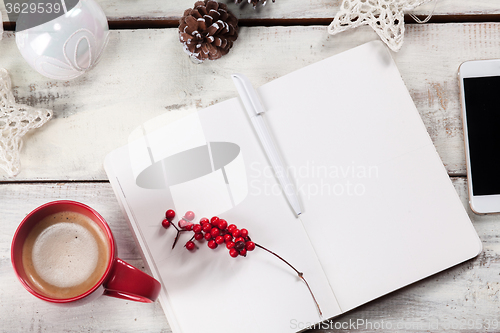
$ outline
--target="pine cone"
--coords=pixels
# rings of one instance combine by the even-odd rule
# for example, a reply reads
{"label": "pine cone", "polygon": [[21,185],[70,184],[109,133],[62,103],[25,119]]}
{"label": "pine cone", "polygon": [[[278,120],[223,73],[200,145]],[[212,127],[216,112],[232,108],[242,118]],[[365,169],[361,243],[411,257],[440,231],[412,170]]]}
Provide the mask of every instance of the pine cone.
{"label": "pine cone", "polygon": [[[248,3],[253,5],[254,9],[255,9],[258,4],[261,3],[262,3],[262,7],[263,5],[264,7],[267,2],[267,0],[248,0]],[[236,5],[237,4],[239,4],[244,1],[242,0],[235,0]],[[273,4],[275,1],[276,0],[272,0]]]}
{"label": "pine cone", "polygon": [[184,45],[184,49],[191,57],[196,59],[201,62],[207,59],[211,60],[215,60],[228,53],[234,42],[238,36],[238,19],[228,10],[225,4],[211,0],[196,1],[193,9],[187,9],[180,20],[179,33],[179,39]]}

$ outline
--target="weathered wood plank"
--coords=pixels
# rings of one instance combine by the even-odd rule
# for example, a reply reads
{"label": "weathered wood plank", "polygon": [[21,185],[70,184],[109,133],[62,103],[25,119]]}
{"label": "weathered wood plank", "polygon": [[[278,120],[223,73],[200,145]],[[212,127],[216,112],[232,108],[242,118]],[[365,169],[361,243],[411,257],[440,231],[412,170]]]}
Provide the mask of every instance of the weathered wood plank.
{"label": "weathered wood plank", "polygon": [[[379,37],[369,28],[363,27],[331,37],[322,26],[298,27],[250,27],[242,28],[239,40],[228,55],[217,61],[196,65],[191,62],[183,51],[175,29],[112,31],[110,42],[101,62],[96,68],[77,80],[66,82],[47,79],[32,70],[19,55],[12,32],[5,32],[0,45],[2,52],[0,66],[11,71],[15,94],[19,102],[54,110],[54,118],[42,128],[27,135],[21,156],[22,170],[18,178],[10,178],[1,171],[0,179],[7,180],[107,180],[101,163],[108,152],[126,143],[132,130],[149,119],[164,114],[172,119],[237,95],[229,74],[235,72],[247,73],[254,85],[258,86],[292,71]],[[401,51],[393,55],[430,135],[449,173],[453,175],[465,175],[465,170],[457,75],[458,65],[467,59],[500,58],[500,23],[484,23],[480,24],[442,24],[412,25],[407,27],[405,43]]]}
{"label": "weathered wood plank", "polygon": [[[108,222],[117,240],[119,255],[138,267],[142,267],[142,261],[109,184],[105,183],[72,183],[46,184],[35,183],[31,184],[0,184],[0,219],[2,227],[0,231],[0,319],[2,332],[50,331],[55,332],[97,331],[102,332],[171,332],[159,304],[140,304],[104,297],[81,307],[64,309],[39,301],[25,291],[16,279],[10,263],[10,243],[17,225],[27,213],[40,204],[59,199],[71,199],[83,202],[98,210]],[[373,331],[369,325],[386,325],[381,331],[395,331],[470,332],[485,331],[486,325],[490,325],[490,331],[498,331],[500,327],[498,315],[500,308],[498,297],[500,289],[500,243],[499,239],[500,225],[498,215],[479,216],[472,213],[467,204],[466,182],[464,178],[454,178],[453,182],[483,243],[484,251],[475,259],[412,285],[359,308],[334,320],[332,328],[354,322],[360,325],[350,327],[349,332],[362,332]],[[469,329],[471,323],[475,325],[482,325],[482,329]],[[330,327],[323,329],[317,332],[331,332]]]}
{"label": "weathered wood plank", "polygon": [[[235,5],[232,0],[220,1],[226,3],[231,11],[241,19],[277,19],[324,18],[333,18],[342,1],[338,0],[278,0],[274,3],[269,0],[267,5],[256,10],[251,6],[245,3],[239,6]],[[175,0],[164,1],[148,0],[141,1],[140,7],[135,0],[97,0],[103,9],[109,20],[114,21],[139,20],[160,20],[177,21],[182,15],[185,9],[192,7],[195,1]],[[497,1],[491,0],[470,1],[466,0],[438,0],[434,15],[472,15],[476,16],[486,14],[492,15],[500,13],[500,8]],[[417,8],[412,12],[419,15],[428,15],[434,7],[434,3],[428,3]],[[0,6],[4,22],[9,21],[3,1]]]}

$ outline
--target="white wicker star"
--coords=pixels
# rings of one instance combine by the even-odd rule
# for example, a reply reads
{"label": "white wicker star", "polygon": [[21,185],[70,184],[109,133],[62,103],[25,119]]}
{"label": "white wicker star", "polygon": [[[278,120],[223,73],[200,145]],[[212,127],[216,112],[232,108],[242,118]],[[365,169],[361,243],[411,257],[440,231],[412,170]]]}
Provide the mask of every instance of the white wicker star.
{"label": "white wicker star", "polygon": [[19,153],[22,147],[23,143],[22,137],[31,129],[40,127],[48,121],[52,116],[52,111],[47,109],[40,109],[29,106],[16,103],[11,88],[11,82],[8,71],[2,68],[0,71],[0,168],[4,170],[11,176],[17,175],[20,171],[20,160]]}
{"label": "white wicker star", "polygon": [[404,33],[404,11],[412,10],[416,7],[428,2],[432,0],[343,0],[339,11],[328,28],[328,32],[333,35],[349,29],[364,25],[368,25],[372,27],[382,40],[394,51],[399,51],[403,43]]}

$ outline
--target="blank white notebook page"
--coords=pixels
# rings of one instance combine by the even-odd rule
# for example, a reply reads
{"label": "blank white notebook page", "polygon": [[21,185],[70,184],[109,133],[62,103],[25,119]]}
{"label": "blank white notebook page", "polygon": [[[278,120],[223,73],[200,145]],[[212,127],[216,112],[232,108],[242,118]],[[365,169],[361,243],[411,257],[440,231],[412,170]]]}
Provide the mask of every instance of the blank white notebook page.
{"label": "blank white notebook page", "polygon": [[[311,286],[326,318],[341,314],[340,309],[305,230],[289,208],[286,199],[280,195],[265,195],[264,190],[255,188],[255,184],[266,184],[274,188],[279,186],[274,178],[266,178],[268,163],[244,111],[235,98],[200,111],[148,134],[144,138],[111,153],[107,160],[107,170],[113,183],[116,177],[120,181],[118,194],[125,203],[131,223],[136,227],[136,235],[141,238],[144,256],[155,277],[163,284],[159,299],[175,332],[233,332],[236,326],[242,332],[296,332],[298,323],[318,323],[321,318],[307,287],[289,266],[258,247],[245,257],[231,258],[223,244],[215,250],[208,249],[207,242],[195,243],[200,247],[195,252],[187,251],[183,244],[193,235],[182,235],[176,247],[171,249],[175,234],[174,227],[164,230],[160,224],[166,209],[175,208],[180,216],[187,210],[195,211],[197,222],[202,217],[217,215],[240,228],[246,228],[254,241],[277,253],[302,272]],[[224,177],[213,154],[215,172],[166,188],[161,172],[143,178],[144,173],[152,169],[141,161],[137,162],[141,171],[135,176],[130,164],[150,151],[151,159],[147,164],[156,165],[165,155],[182,153],[191,147],[202,147],[207,144],[228,143],[239,146],[243,166],[232,165],[235,160],[224,166]],[[248,185],[248,192],[238,204],[237,188],[231,190],[234,207],[215,210],[227,201],[216,188],[224,183],[225,177],[231,185],[244,180]],[[166,137],[178,132],[189,134],[181,144],[177,138]],[[166,161],[162,167],[167,169],[174,162]],[[221,322],[223,326],[205,324],[208,322]],[[187,163],[180,166],[185,169],[193,166]],[[205,177],[210,177],[209,181],[201,182]],[[202,199],[199,192],[207,193]]]}
{"label": "blank white notebook page", "polygon": [[452,184],[390,55],[382,43],[372,42],[317,63],[268,83],[258,91],[267,111],[265,115],[298,188],[304,209],[302,220],[342,310],[346,311],[378,297],[475,256],[481,251],[481,243]]}

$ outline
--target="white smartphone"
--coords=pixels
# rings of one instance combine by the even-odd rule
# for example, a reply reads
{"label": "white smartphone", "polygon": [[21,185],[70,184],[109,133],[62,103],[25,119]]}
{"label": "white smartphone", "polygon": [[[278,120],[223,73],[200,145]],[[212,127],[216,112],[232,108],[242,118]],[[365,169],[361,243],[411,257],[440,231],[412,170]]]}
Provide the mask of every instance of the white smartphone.
{"label": "white smartphone", "polygon": [[468,183],[469,201],[471,209],[476,213],[480,214],[500,212],[500,59],[495,60],[488,60],[468,61],[461,64],[459,70],[459,75],[466,160]]}

